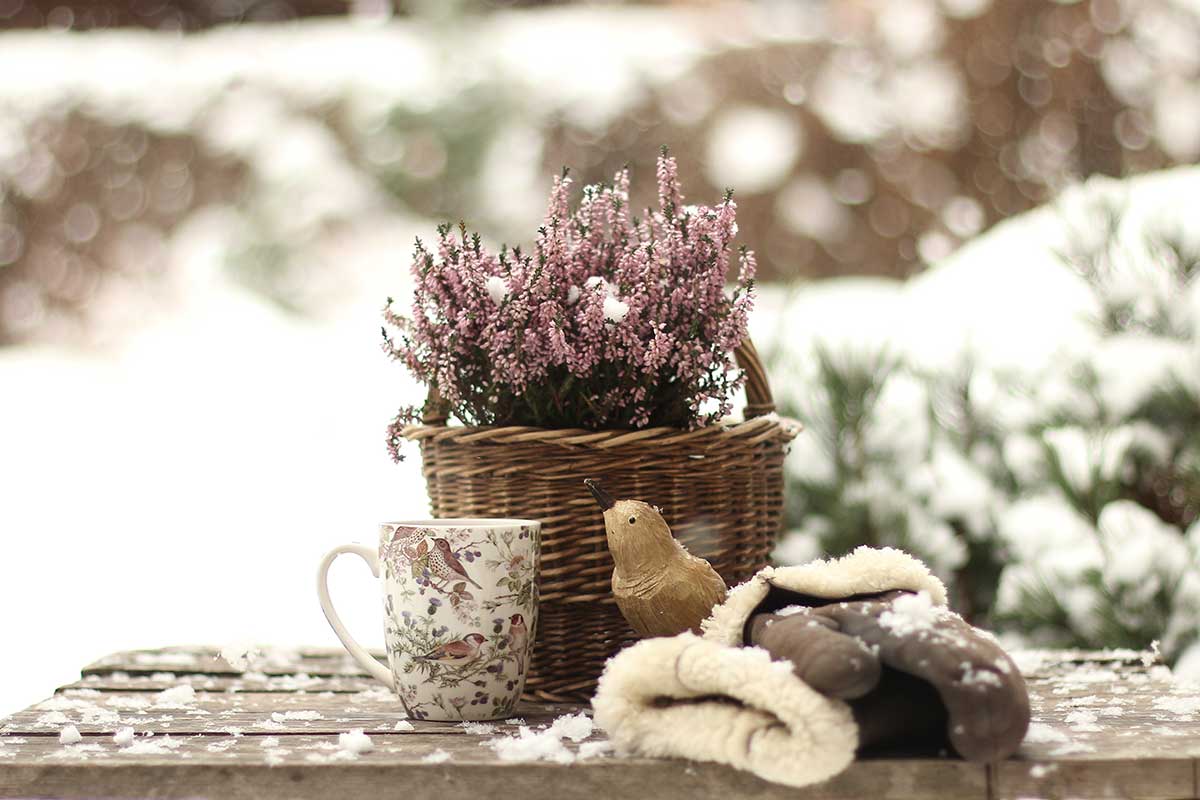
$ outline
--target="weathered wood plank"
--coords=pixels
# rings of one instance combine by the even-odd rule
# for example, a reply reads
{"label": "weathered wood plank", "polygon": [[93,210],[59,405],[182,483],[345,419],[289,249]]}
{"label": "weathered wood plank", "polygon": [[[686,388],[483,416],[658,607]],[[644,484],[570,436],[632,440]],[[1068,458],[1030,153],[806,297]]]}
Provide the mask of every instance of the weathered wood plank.
{"label": "weathered wood plank", "polygon": [[[404,716],[403,710],[386,689],[378,687],[354,694],[223,693],[198,692],[185,702],[169,694],[69,690],[4,720],[0,732],[41,734],[56,733],[64,724],[73,724],[85,733],[109,733],[127,725],[137,730],[182,733],[219,733],[233,727],[251,734],[342,731],[357,727],[372,732],[389,732]],[[1031,682],[1031,699],[1035,712],[1035,724],[1019,755],[1037,761],[1185,758],[1200,756],[1200,726],[1192,722],[1200,709],[1200,694],[1149,674],[1130,673],[1099,685],[1097,679],[1106,675],[1096,670],[1080,673],[1090,679]],[[547,723],[557,715],[576,712],[577,707],[526,703],[518,713],[531,724]],[[417,728],[462,731],[453,724],[416,722]]]}
{"label": "weathered wood plank", "polygon": [[1070,798],[1148,800],[1173,800],[1196,797],[1193,761],[1179,759],[1169,760],[1140,759],[1113,761],[1065,761],[1031,764],[1027,762],[1010,760],[994,766],[992,774],[993,797],[997,800],[1066,800]]}
{"label": "weathered wood plank", "polygon": [[[379,687],[379,683],[365,674],[315,675],[304,673],[267,674],[254,670],[238,673],[231,671],[219,673],[184,672],[178,673],[156,671],[128,672],[120,670],[100,671],[93,665],[90,672],[79,680],[61,687],[59,691],[82,689],[125,692],[156,692],[184,684],[193,686],[197,691],[223,692],[310,693],[355,693]],[[1048,681],[1062,681],[1068,688],[1073,684],[1062,679],[1080,667],[1092,666],[1113,671],[1118,678],[1123,675],[1147,675],[1147,669],[1137,662],[1108,660],[1095,662],[1077,661],[1043,662],[1025,676],[1031,686]],[[1076,687],[1086,695],[1089,686]],[[1158,682],[1170,682],[1168,678]]]}
{"label": "weathered wood plank", "polygon": [[[87,690],[71,690],[0,720],[0,733],[22,736],[57,735],[64,726],[73,725],[83,734],[112,734],[124,727],[132,727],[136,733],[169,733],[174,735],[243,733],[249,735],[283,735],[299,733],[338,733],[360,728],[369,733],[390,733],[410,725],[419,733],[466,734],[460,723],[408,720],[401,705],[385,688],[367,692],[327,696],[306,694],[227,694],[198,692],[190,699],[181,699],[170,692],[163,694],[94,692]],[[547,704],[521,703],[512,723],[499,720],[488,724],[500,732],[514,732],[519,724],[546,725],[562,714],[577,712],[579,706],[554,706]]]}
{"label": "weathered wood plank", "polygon": [[[121,672],[132,675],[160,673],[226,675],[238,675],[242,673],[219,656],[218,648],[202,647],[177,647],[115,653],[86,666],[82,670],[83,676]],[[365,676],[365,672],[342,650],[319,648],[272,648],[263,648],[262,655],[251,660],[248,672],[269,675],[305,674],[311,676],[341,676],[350,675]],[[376,652],[372,654],[382,660],[384,654]]]}
{"label": "weathered wood plank", "polygon": [[[444,800],[448,797],[520,797],[535,800],[569,798],[650,797],[673,800],[709,797],[753,797],[765,800],[861,800],[923,800],[940,795],[965,800],[986,799],[986,771],[982,767],[952,760],[862,761],[829,783],[802,790],[771,784],[746,773],[711,764],[631,758],[600,757],[570,764],[499,762],[478,737],[452,737],[422,734],[373,736],[374,751],[347,758],[337,749],[336,738],[303,735],[278,737],[276,743],[260,737],[185,737],[162,755],[126,755],[107,737],[88,737],[78,745],[63,747],[43,737],[27,739],[11,757],[0,759],[0,796],[77,798],[101,796],[194,797],[201,786],[205,795],[232,799],[269,797],[316,798],[388,795],[423,800]],[[424,761],[440,750],[449,758],[440,764]]]}
{"label": "weathered wood plank", "polygon": [[221,692],[292,693],[355,693],[377,688],[380,684],[375,679],[365,676],[320,676],[301,674],[271,675],[255,672],[217,675],[198,673],[183,674],[167,673],[133,674],[118,671],[111,673],[94,673],[59,688],[58,692],[85,689],[122,692],[158,692],[180,685],[189,685],[198,691]]}
{"label": "weathered wood plank", "polygon": [[1166,667],[1135,664],[1117,665],[1113,661],[1076,664],[1074,668],[1028,682],[1034,722],[1017,756],[1029,760],[1060,763],[1087,761],[1184,760],[1200,757],[1200,688],[1175,682]]}
{"label": "weathered wood plank", "polygon": [[[365,676],[341,651],[329,649],[269,650],[244,674],[218,658],[213,648],[173,648],[113,655],[87,667],[85,677],[47,701],[1,722],[0,790],[29,796],[142,795],[158,797],[194,796],[197,789],[231,798],[276,795],[314,797],[404,787],[404,796],[444,798],[448,792],[521,793],[533,797],[611,796],[848,798],[1193,797],[1200,749],[1200,689],[1178,684],[1147,653],[1056,651],[1017,654],[1029,686],[1035,723],[1017,758],[989,769],[952,759],[861,760],[831,782],[803,791],[780,787],[717,765],[611,757],[570,764],[501,762],[484,740],[516,731],[515,725],[497,725],[486,734],[449,723],[412,722],[412,732],[395,731],[404,713],[388,692]],[[139,754],[119,751],[111,734],[125,725],[153,735],[144,741],[173,744]],[[337,751],[336,734],[361,727],[376,740],[376,750],[351,759]],[[518,714],[537,727],[579,707],[525,704]],[[80,745],[61,746],[56,737],[63,724],[74,724],[86,737]],[[451,757],[439,765],[421,761],[437,749]],[[191,686],[190,692],[160,693],[178,686]],[[245,736],[230,736],[229,728],[244,730]]]}
{"label": "weathered wood plank", "polygon": [[[207,646],[179,646],[114,653],[82,668],[83,675],[123,672],[133,675],[169,672],[179,674],[237,675],[241,672],[220,657],[218,648]],[[1034,679],[1056,675],[1082,664],[1094,664],[1116,669],[1128,668],[1144,671],[1161,664],[1156,654],[1126,649],[1095,651],[1073,650],[1035,650],[1017,651],[1013,654],[1026,677]],[[249,672],[270,675],[307,674],[315,676],[366,675],[344,650],[338,648],[306,647],[289,648],[264,646],[258,655],[250,659]],[[376,658],[383,660],[385,655],[379,651],[372,651]]]}

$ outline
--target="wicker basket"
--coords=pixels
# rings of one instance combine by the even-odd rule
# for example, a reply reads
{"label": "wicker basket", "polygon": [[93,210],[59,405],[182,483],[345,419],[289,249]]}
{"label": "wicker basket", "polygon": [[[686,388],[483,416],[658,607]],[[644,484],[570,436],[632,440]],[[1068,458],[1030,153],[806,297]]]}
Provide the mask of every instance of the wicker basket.
{"label": "wicker basket", "polygon": [[778,534],[782,514],[784,445],[800,431],[798,423],[777,418],[765,373],[753,345],[747,340],[737,352],[738,363],[747,373],[746,421],[688,430],[669,428],[597,431],[519,427],[447,427],[444,417],[426,416],[424,424],[405,427],[402,436],[419,442],[433,514],[440,517],[516,516],[541,520],[543,527],[539,620],[535,652],[526,685],[527,697],[544,701],[587,701],[607,658],[637,638],[618,611],[611,593],[611,566],[601,514],[582,480],[596,477],[614,496],[640,499],[660,506],[675,535],[694,553],[708,559],[731,587],[763,566]]}

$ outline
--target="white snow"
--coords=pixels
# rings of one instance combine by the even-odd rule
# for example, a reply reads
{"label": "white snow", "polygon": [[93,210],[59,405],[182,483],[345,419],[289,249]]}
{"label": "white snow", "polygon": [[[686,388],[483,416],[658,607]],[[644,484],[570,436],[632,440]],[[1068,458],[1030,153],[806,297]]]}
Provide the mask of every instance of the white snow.
{"label": "white snow", "polygon": [[338,745],[342,751],[356,755],[368,752],[374,749],[374,744],[370,737],[365,734],[362,729],[353,729],[348,732],[340,733],[338,737]]}
{"label": "white snow", "polygon": [[969,663],[964,662],[962,666],[964,671],[961,679],[961,683],[966,686],[995,687],[999,687],[1003,686],[1003,681],[996,673],[986,669],[972,669]]}
{"label": "white snow", "polygon": [[549,733],[562,738],[566,738],[577,743],[582,741],[592,734],[594,727],[593,720],[583,712],[579,712],[573,715],[564,715],[555,719],[548,731]]}
{"label": "white snow", "polygon": [[854,221],[849,211],[845,208],[822,178],[814,174],[801,174],[789,181],[776,195],[776,214],[782,224],[793,232],[820,241],[835,241],[843,237]]}
{"label": "white snow", "polygon": [[876,28],[887,47],[897,56],[903,59],[915,57],[931,51],[940,46],[944,33],[941,15],[934,0],[892,0],[879,8],[875,20]]}
{"label": "white snow", "polygon": [[723,108],[709,126],[704,165],[705,173],[712,185],[718,187],[736,187],[738,193],[747,195],[765,192],[778,186],[791,171],[803,149],[802,133],[793,114],[767,107],[739,105]]}
{"label": "white snow", "polygon": [[934,605],[928,592],[923,591],[913,594],[904,594],[892,601],[891,608],[880,615],[879,621],[882,626],[898,636],[905,636],[933,630],[946,613],[944,607]]}
{"label": "white snow", "polygon": [[126,726],[119,729],[113,736],[113,740],[116,745],[123,748],[132,744],[134,740],[134,728]]}
{"label": "white snow", "polygon": [[1102,730],[1101,726],[1097,725],[1098,716],[1096,712],[1081,710],[1074,710],[1065,716],[1065,722],[1069,725],[1073,731],[1082,732],[1097,732]]}
{"label": "white snow", "polygon": [[1157,140],[1170,157],[1178,161],[1186,163],[1195,160],[1200,154],[1200,89],[1190,80],[1169,80],[1161,83],[1154,93],[1153,114],[1154,128]]}
{"label": "white snow", "polygon": [[1152,704],[1156,710],[1168,712],[1177,716],[1189,718],[1200,711],[1200,695],[1183,696],[1173,695],[1156,697]]}
{"label": "white snow", "polygon": [[[491,739],[483,744],[493,749],[501,760],[516,762],[547,761],[566,764],[574,762],[578,756],[564,745],[563,738],[575,742],[581,742],[593,733],[594,723],[585,713],[580,713],[560,716],[546,729],[538,731],[522,725],[515,735]],[[578,757],[594,757],[608,750],[598,746],[587,747],[588,756],[582,756],[582,746]]]}
{"label": "white snow", "polygon": [[1113,588],[1120,586],[1130,587],[1139,594],[1146,593],[1151,594],[1160,586],[1156,582],[1161,575],[1178,576],[1191,560],[1187,547],[1179,530],[1163,522],[1151,511],[1131,501],[1114,501],[1102,509],[1098,523],[1100,538],[1109,555],[1103,572],[1106,585]]}
{"label": "white snow", "polygon": [[276,722],[284,722],[290,720],[318,720],[324,718],[322,714],[314,710],[291,710],[284,712],[273,712],[271,716],[272,720]]}
{"label": "white snow", "polygon": [[156,695],[155,706],[161,708],[186,708],[195,702],[196,696],[194,688],[186,683],[164,690]]}
{"label": "white snow", "polygon": [[619,323],[623,322],[629,311],[629,307],[627,303],[611,295],[606,295],[603,302],[603,312],[606,319],[611,322],[620,324]]}
{"label": "white snow", "polygon": [[1156,639],[1152,641],[1148,650],[1142,654],[1140,661],[1144,667],[1149,667],[1161,660],[1161,652],[1160,641]]}
{"label": "white snow", "polygon": [[438,749],[421,758],[421,762],[426,763],[434,764],[443,763],[449,761],[451,757],[449,753],[442,749]]}
{"label": "white snow", "polygon": [[414,726],[407,720],[398,720],[393,727],[393,730],[398,731],[414,731]]}
{"label": "white snow", "polygon": [[614,746],[611,741],[604,740],[599,741],[593,741],[583,742],[580,746],[577,752],[578,759],[585,760],[605,755],[614,751]]}
{"label": "white snow", "polygon": [[494,724],[479,722],[468,722],[461,723],[461,727],[470,735],[489,735],[494,732],[495,728]]}
{"label": "white snow", "polygon": [[104,747],[96,743],[76,743],[45,754],[42,758],[49,759],[67,759],[81,761],[86,761],[90,759],[92,753],[104,752]]}
{"label": "white snow", "polygon": [[968,196],[955,196],[948,201],[941,211],[941,218],[950,232],[959,237],[965,239],[975,235],[982,229],[986,219],[984,210],[977,200]]}
{"label": "white snow", "polygon": [[[192,285],[184,303],[146,321],[146,329],[99,355],[11,347],[0,351],[0,383],[27,387],[6,400],[10,412],[0,419],[0,437],[8,455],[0,460],[0,482],[27,487],[0,502],[0,528],[25,531],[0,565],[4,585],[14,594],[34,592],[45,576],[14,564],[58,561],[61,581],[93,589],[91,606],[97,615],[128,622],[112,626],[75,626],[72,604],[48,602],[8,619],[13,642],[41,642],[46,630],[74,628],[74,636],[47,641],[44,663],[13,666],[0,689],[0,712],[24,707],[78,677],[79,667],[101,653],[140,648],[156,642],[229,641],[232,635],[265,643],[338,644],[321,614],[296,613],[312,601],[311,575],[321,551],[347,540],[372,541],[378,520],[426,516],[428,507],[415,448],[403,464],[393,466],[383,446],[383,427],[403,402],[420,402],[421,390],[379,353],[373,321],[386,286],[367,291],[360,305],[321,323],[300,323],[215,277]],[[344,617],[370,619],[378,615],[378,587],[363,580],[362,566],[341,558],[330,571],[330,588]],[[100,589],[117,585],[138,587],[139,598],[172,597],[171,603],[142,602],[135,620],[115,594]],[[64,486],[90,515],[88,535],[54,499]],[[161,546],[186,562],[187,571],[159,569]],[[203,592],[211,574],[237,591]],[[382,627],[360,635],[365,646],[380,647]],[[196,505],[196,485],[222,503]],[[290,546],[281,548],[271,531],[287,530]],[[272,564],[278,579],[263,581],[260,565]],[[118,535],[124,544],[119,559],[107,545]],[[68,399],[75,390],[89,396],[81,408]],[[78,422],[70,437],[60,427],[64,417]],[[63,547],[73,554],[65,562],[54,555]],[[170,520],[170,537],[162,539],[163,520]],[[225,392],[231,381],[247,391]]]}
{"label": "white snow", "polygon": [[1035,744],[1050,744],[1067,743],[1071,740],[1065,734],[1045,723],[1037,722],[1031,722],[1024,740],[1026,743]]}
{"label": "white snow", "polygon": [[521,726],[516,735],[492,739],[485,743],[495,751],[500,760],[514,762],[550,761],[558,763],[572,763],[575,759],[574,754],[564,746],[561,739],[548,731],[537,732],[528,727]]}
{"label": "white snow", "polygon": [[813,522],[823,522],[824,519],[814,514],[806,518],[804,527],[785,532],[771,554],[771,560],[776,563],[783,564],[803,564],[821,558],[822,552],[819,538],[811,529]]}
{"label": "white snow", "polygon": [[77,728],[73,725],[67,725],[61,729],[59,736],[60,743],[65,744],[75,744],[80,742],[84,739]]}
{"label": "white snow", "polygon": [[220,650],[220,656],[228,664],[239,672],[243,672],[262,656],[262,652],[255,644],[243,642],[235,642],[223,646]]}
{"label": "white snow", "polygon": [[486,281],[486,289],[489,296],[496,305],[500,305],[508,295],[509,291],[506,281],[502,277],[496,276],[490,276]]}
{"label": "white snow", "polygon": [[182,740],[167,736],[155,736],[139,737],[130,745],[119,750],[122,754],[133,755],[164,755],[172,753],[182,745]]}

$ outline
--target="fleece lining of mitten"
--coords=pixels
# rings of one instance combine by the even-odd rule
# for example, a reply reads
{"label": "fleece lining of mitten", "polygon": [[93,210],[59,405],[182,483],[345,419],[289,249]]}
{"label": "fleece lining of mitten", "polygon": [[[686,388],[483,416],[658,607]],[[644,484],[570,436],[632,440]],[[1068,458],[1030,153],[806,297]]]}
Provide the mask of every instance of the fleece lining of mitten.
{"label": "fleece lining of mitten", "polygon": [[859,732],[847,704],[819,694],[797,677],[788,661],[772,662],[766,650],[744,646],[744,624],[765,603],[832,601],[896,590],[927,592],[935,605],[946,605],[946,588],[920,561],[897,549],[860,547],[845,557],[789,567],[765,568],[731,592],[702,625],[703,638],[688,632],[674,637],[646,639],[624,650],[609,661],[592,702],[596,720],[620,748],[647,756],[668,756],[723,763],[752,772],[765,779],[794,786],[805,786],[838,775],[854,758]]}
{"label": "fleece lining of mitten", "polygon": [[647,639],[619,653],[608,664],[593,701],[596,721],[619,747],[649,756],[670,756],[723,763],[755,773],[768,780],[800,787],[819,782],[841,772],[853,759],[857,744],[857,728],[846,704],[820,695],[796,677],[787,662],[772,662],[768,653],[758,648],[729,647],[686,633],[674,637]]}
{"label": "fleece lining of mitten", "polygon": [[930,573],[924,564],[905,552],[892,548],[873,548],[861,546],[844,557],[785,567],[765,567],[747,581],[730,591],[726,599],[702,624],[703,638],[729,645],[742,645],[744,641],[744,627],[749,618],[763,603],[772,589],[828,600],[843,600],[857,595],[872,594],[893,590],[926,591],[934,605],[946,605],[946,591],[942,582]]}

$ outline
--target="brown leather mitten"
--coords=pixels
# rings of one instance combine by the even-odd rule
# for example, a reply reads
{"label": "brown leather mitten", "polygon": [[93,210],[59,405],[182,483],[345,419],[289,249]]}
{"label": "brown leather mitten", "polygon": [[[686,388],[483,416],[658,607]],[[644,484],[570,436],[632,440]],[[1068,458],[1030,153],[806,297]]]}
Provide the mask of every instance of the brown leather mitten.
{"label": "brown leather mitten", "polygon": [[797,605],[752,615],[746,626],[747,643],[760,646],[777,659],[791,660],[795,673],[813,689],[850,702],[860,729],[860,746],[881,745],[943,731],[951,746],[965,759],[988,762],[1003,759],[1017,751],[1031,720],[1027,689],[1017,667],[991,635],[973,627],[948,609],[931,604],[927,595],[894,591],[845,602],[814,601],[813,605]]}

